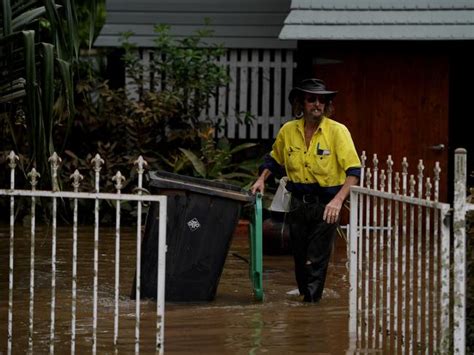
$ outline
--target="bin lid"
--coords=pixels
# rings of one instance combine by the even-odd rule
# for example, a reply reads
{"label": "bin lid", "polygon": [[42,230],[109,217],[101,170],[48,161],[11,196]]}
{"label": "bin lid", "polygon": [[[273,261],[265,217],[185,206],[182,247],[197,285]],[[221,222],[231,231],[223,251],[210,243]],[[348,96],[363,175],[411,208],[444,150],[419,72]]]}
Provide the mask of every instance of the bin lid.
{"label": "bin lid", "polygon": [[255,202],[255,197],[254,195],[238,186],[226,183],[208,180],[207,179],[191,177],[159,170],[155,171],[151,171],[147,174],[149,187],[154,187],[162,189],[172,189],[183,190],[231,199],[244,202]]}

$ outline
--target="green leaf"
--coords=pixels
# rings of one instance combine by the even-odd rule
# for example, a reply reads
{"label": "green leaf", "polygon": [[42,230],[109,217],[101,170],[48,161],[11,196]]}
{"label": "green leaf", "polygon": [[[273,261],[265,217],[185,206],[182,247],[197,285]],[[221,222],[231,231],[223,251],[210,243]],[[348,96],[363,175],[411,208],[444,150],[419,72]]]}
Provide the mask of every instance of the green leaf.
{"label": "green leaf", "polygon": [[191,151],[183,148],[179,148],[183,153],[186,157],[192,164],[197,173],[204,178],[206,177],[206,169],[204,163]]}
{"label": "green leaf", "polygon": [[62,59],[69,59],[68,53],[70,53],[68,49],[68,44],[66,41],[64,34],[64,30],[61,19],[58,12],[58,8],[53,0],[44,0],[49,22],[50,22],[52,32],[55,38],[54,44],[57,52],[57,56]]}
{"label": "green leaf", "polygon": [[42,83],[41,81],[42,91],[41,100],[42,104],[43,118],[45,131],[44,135],[48,141],[45,144],[48,150],[49,155],[54,152],[53,139],[52,140],[54,122],[53,117],[54,93],[54,46],[48,43],[41,43],[42,47],[43,60],[42,61]]}
{"label": "green leaf", "polygon": [[3,26],[2,31],[3,29],[3,34],[1,35],[5,36],[10,35],[12,32],[12,14],[11,10],[10,1],[8,0],[3,0],[2,2],[3,22]]}
{"label": "green leaf", "polygon": [[59,70],[64,86],[65,90],[65,94],[66,104],[68,112],[66,127],[66,131],[65,135],[63,139],[63,146],[61,150],[62,151],[64,150],[71,128],[75,112],[74,100],[74,96],[73,75],[71,70],[71,66],[69,62],[62,60],[58,58],[57,61],[59,65]]}
{"label": "green leaf", "polygon": [[26,88],[26,96],[27,108],[26,112],[27,120],[27,124],[29,127],[28,133],[30,148],[30,155],[31,157],[35,156],[38,150],[37,148],[38,143],[36,134],[39,130],[40,125],[38,107],[36,87],[36,75],[35,52],[35,47],[34,43],[35,31],[23,31],[22,34],[24,44],[25,58]]}
{"label": "green leaf", "polygon": [[[75,5],[74,0],[64,0],[67,22],[66,21],[69,45],[73,47],[69,47],[70,55],[77,59],[79,56],[79,37],[77,23],[77,18],[75,10]],[[94,7],[92,11],[95,13],[97,7]]]}
{"label": "green leaf", "polygon": [[256,143],[244,143],[242,144],[237,146],[232,149],[231,149],[230,153],[233,154],[240,151],[253,147],[257,145]]}
{"label": "green leaf", "polygon": [[89,7],[90,11],[89,26],[89,50],[91,50],[91,49],[95,35],[95,26],[97,18],[97,5],[96,0],[90,0],[91,3]]}
{"label": "green leaf", "polygon": [[[43,5],[41,7],[33,9],[32,9],[21,14],[15,18],[13,20],[11,25],[12,27],[12,31],[14,32],[20,30],[29,24],[34,20],[42,16],[46,13],[46,9]],[[3,1],[6,2],[10,2],[8,1]]]}

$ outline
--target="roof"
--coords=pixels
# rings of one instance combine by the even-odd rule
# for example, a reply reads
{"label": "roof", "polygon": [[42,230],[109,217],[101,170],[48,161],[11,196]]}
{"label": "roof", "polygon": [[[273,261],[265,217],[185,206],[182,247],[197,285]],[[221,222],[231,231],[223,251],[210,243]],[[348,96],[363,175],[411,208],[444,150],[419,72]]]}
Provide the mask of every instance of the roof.
{"label": "roof", "polygon": [[474,0],[360,0],[356,1],[348,0],[292,0],[291,5],[291,10],[284,22],[284,26],[279,36],[280,39],[303,40],[470,40],[474,39]]}
{"label": "roof", "polygon": [[228,48],[296,48],[296,41],[283,41],[278,38],[285,18],[288,14],[290,7],[290,0],[175,0],[107,0],[107,15],[106,22],[94,45],[99,47],[120,46],[121,33],[131,31],[136,34],[129,39],[140,47],[154,47],[154,25],[159,24],[166,24],[171,26],[171,35],[177,38],[182,38],[192,34],[195,30],[204,28],[205,18],[210,18],[211,27],[214,31],[213,37],[204,39],[208,43],[221,43]]}

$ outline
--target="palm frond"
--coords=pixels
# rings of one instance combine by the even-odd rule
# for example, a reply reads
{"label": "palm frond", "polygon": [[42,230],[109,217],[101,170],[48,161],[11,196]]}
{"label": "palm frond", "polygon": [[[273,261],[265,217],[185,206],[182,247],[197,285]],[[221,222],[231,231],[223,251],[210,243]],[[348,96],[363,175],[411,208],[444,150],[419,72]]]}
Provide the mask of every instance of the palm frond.
{"label": "palm frond", "polygon": [[79,55],[79,38],[77,22],[77,18],[75,8],[74,0],[64,0],[66,16],[67,21],[66,22],[67,32],[68,38],[68,42],[71,47],[69,47],[70,54],[73,55],[73,58],[77,59]]}
{"label": "palm frond", "polygon": [[45,145],[48,152],[48,156],[54,152],[54,148],[52,138],[54,120],[53,119],[54,91],[54,46],[48,43],[41,43],[42,53],[42,79],[41,83],[42,93],[41,97],[42,107],[42,114],[45,130],[44,135],[46,139]]}
{"label": "palm frond", "polygon": [[41,7],[29,10],[21,14],[13,19],[11,24],[13,32],[18,31],[24,28],[34,20],[42,16],[46,13],[46,9],[43,5]]}
{"label": "palm frond", "polygon": [[235,147],[230,150],[230,153],[233,154],[240,151],[256,146],[256,143],[244,143]]}
{"label": "palm frond", "polygon": [[66,131],[65,135],[63,139],[63,146],[61,150],[62,151],[64,150],[72,125],[73,120],[75,111],[74,99],[74,95],[73,74],[71,68],[71,64],[64,60],[58,58],[57,61],[59,68],[60,73],[64,87],[65,93],[66,106],[68,111],[66,127]]}
{"label": "palm frond", "polygon": [[2,1],[3,19],[3,34],[1,35],[5,36],[10,35],[12,32],[12,23],[11,25],[12,19],[12,14],[11,10],[10,1],[8,0],[4,0]]}
{"label": "palm frond", "polygon": [[23,38],[25,58],[26,94],[26,99],[27,105],[26,109],[27,125],[31,128],[28,132],[30,142],[34,146],[30,147],[35,151],[36,146],[35,133],[38,128],[38,114],[39,116],[36,89],[36,73],[35,54],[34,31],[23,31],[21,33]]}

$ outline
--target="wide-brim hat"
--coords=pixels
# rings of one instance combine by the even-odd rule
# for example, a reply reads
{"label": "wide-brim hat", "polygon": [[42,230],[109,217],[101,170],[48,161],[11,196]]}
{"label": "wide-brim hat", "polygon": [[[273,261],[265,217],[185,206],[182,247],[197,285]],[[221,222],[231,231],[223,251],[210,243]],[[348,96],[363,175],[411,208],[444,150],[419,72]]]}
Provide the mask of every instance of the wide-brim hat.
{"label": "wide-brim hat", "polygon": [[296,97],[302,93],[308,93],[322,95],[326,95],[332,98],[339,92],[337,91],[327,90],[324,81],[319,79],[306,79],[301,81],[298,85],[292,88],[289,94],[289,100],[291,104]]}

